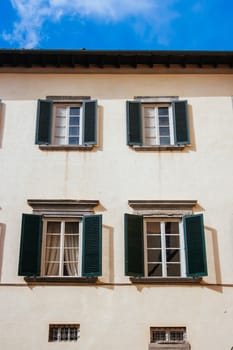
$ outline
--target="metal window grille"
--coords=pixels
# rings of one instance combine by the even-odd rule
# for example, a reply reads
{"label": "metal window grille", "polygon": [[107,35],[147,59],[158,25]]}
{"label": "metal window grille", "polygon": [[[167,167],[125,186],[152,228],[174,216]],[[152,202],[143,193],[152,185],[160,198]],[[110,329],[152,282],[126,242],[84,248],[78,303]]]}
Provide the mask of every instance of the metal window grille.
{"label": "metal window grille", "polygon": [[80,326],[79,324],[75,324],[69,325],[71,324],[50,324],[49,327],[49,340],[50,342],[54,342],[59,341],[57,342],[66,341],[77,341],[79,337],[80,330]]}
{"label": "metal window grille", "polygon": [[151,327],[151,343],[164,343],[162,342],[171,343],[178,343],[185,342],[186,340],[186,328],[184,327]]}

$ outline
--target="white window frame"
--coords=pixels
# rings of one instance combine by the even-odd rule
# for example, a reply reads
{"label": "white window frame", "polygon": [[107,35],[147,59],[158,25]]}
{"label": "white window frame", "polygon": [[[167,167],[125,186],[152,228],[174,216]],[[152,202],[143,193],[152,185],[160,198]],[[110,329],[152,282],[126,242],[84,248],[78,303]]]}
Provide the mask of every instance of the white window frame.
{"label": "white window frame", "polygon": [[[155,278],[159,277],[164,278],[179,278],[186,277],[186,267],[185,250],[184,235],[183,224],[181,218],[163,218],[165,217],[159,218],[152,218],[148,217],[144,219],[144,259],[145,277],[151,278]],[[148,276],[148,254],[147,235],[146,224],[149,222],[158,222],[160,223],[161,231],[161,242],[162,262],[161,260],[162,266],[162,276]],[[167,276],[167,270],[166,265],[167,267],[166,256],[166,252],[165,229],[165,223],[167,222],[178,222],[179,224],[179,237],[180,265],[180,276]]]}
{"label": "white window frame", "polygon": [[[54,102],[53,106],[52,121],[52,144],[55,145],[61,146],[66,145],[82,145],[83,143],[83,108],[82,103],[62,103]],[[75,107],[80,109],[80,116],[79,133],[80,134],[76,136],[79,138],[79,143],[75,144],[70,144],[69,141],[69,120],[70,114],[69,112],[71,107]],[[55,142],[56,137],[55,136],[56,122],[57,114],[56,112],[57,108],[66,108],[66,114],[65,116],[66,120],[65,131],[66,129],[65,142],[61,144]]]}
{"label": "white window frame", "polygon": [[[82,221],[80,218],[61,217],[63,218],[57,217],[52,217],[54,218],[48,217],[50,218],[46,217],[42,220],[43,224],[42,243],[41,264],[41,276],[44,277],[60,277],[64,278],[75,277],[79,277],[83,274],[81,274],[82,268],[82,234],[83,230]],[[78,222],[79,224],[79,230],[78,263],[78,275],[76,276],[67,276],[63,275],[62,271],[64,259],[64,236],[65,222]],[[60,248],[62,253],[60,254],[59,265],[59,274],[57,275],[49,275],[45,274],[45,270],[46,262],[45,264],[46,250],[46,249],[47,227],[47,222],[60,222],[61,224],[61,230],[60,235],[61,233]]]}
{"label": "white window frame", "polygon": [[[156,146],[165,145],[167,144],[162,144],[160,143],[159,124],[159,117],[158,108],[161,107],[168,107],[169,126],[169,130],[170,142],[168,145],[173,145],[175,144],[174,135],[174,125],[172,107],[171,103],[143,103],[142,106],[142,115],[143,115],[142,119],[143,127],[142,126],[143,134],[143,145],[148,146]],[[155,143],[153,144],[147,143],[146,138],[145,127],[146,129],[145,122],[146,115],[145,110],[147,108],[153,108],[154,110],[154,117],[155,127],[153,128],[155,132]]]}

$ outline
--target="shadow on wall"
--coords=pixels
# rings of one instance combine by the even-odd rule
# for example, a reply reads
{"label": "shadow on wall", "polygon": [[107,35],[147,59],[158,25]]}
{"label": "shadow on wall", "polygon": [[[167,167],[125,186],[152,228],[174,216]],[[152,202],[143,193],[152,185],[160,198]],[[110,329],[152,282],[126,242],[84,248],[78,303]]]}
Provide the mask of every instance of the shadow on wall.
{"label": "shadow on wall", "polygon": [[104,282],[111,283],[115,282],[114,281],[114,228],[106,225],[103,225],[103,276]]}
{"label": "shadow on wall", "polygon": [[188,110],[189,122],[190,138],[190,146],[188,148],[189,151],[196,151],[196,145],[194,129],[193,116],[192,106],[190,105],[188,105]]}
{"label": "shadow on wall", "polygon": [[217,230],[211,227],[207,226],[205,226],[206,236],[206,244],[208,260],[209,274],[210,281],[217,285],[211,285],[211,282],[209,288],[213,289],[221,293],[222,293],[222,281],[221,270],[219,254],[218,241],[218,235]]}
{"label": "shadow on wall", "polygon": [[0,279],[1,281],[2,271],[3,255],[3,251],[5,236],[6,229],[6,225],[2,223],[0,223]]}
{"label": "shadow on wall", "polygon": [[1,103],[1,100],[0,103],[0,148],[2,148],[3,140],[3,135],[5,120],[5,104]]}

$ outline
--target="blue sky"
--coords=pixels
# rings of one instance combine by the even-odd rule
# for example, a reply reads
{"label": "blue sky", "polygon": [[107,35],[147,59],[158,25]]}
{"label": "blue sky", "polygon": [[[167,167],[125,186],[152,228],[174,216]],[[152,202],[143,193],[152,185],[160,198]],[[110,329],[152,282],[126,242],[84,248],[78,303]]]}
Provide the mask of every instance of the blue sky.
{"label": "blue sky", "polygon": [[83,48],[90,49],[155,50],[233,50],[233,0],[228,0],[0,0],[0,48],[78,49]]}

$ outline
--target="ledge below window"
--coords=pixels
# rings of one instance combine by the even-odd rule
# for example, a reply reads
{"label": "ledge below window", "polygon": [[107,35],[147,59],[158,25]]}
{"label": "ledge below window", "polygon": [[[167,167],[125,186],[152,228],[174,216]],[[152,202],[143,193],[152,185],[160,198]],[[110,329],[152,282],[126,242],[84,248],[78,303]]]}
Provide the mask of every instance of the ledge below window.
{"label": "ledge below window", "polygon": [[94,145],[42,145],[43,144],[39,145],[39,147],[41,150],[52,151],[89,151],[93,149],[94,147]]}
{"label": "ledge below window", "polygon": [[158,151],[175,150],[182,150],[184,149],[186,145],[167,145],[149,146],[141,145],[143,146],[136,145],[134,145],[131,147],[137,151]]}
{"label": "ledge below window", "polygon": [[130,277],[130,281],[133,283],[138,284],[200,284],[200,283],[202,280],[202,278],[179,278],[163,278],[139,277]]}
{"label": "ledge below window", "polygon": [[26,276],[28,277],[24,277],[25,282],[26,282],[29,284],[33,283],[34,284],[60,284],[64,285],[71,284],[96,284],[98,280],[98,278],[96,277],[42,277],[30,276]]}

